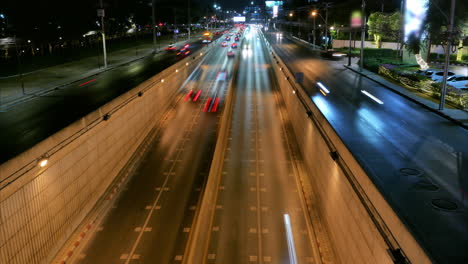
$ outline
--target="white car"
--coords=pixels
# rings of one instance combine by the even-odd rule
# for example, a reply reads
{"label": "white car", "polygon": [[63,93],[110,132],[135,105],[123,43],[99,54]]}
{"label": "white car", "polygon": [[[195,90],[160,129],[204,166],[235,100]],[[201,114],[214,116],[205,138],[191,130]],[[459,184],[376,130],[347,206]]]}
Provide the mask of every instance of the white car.
{"label": "white car", "polygon": [[468,76],[456,75],[453,76],[448,78],[447,80],[447,84],[454,88],[458,91],[464,92],[468,92]]}
{"label": "white car", "polygon": [[[443,71],[436,71],[438,72],[433,72],[432,76],[431,74],[430,77],[431,79],[436,82],[441,82],[443,81],[443,77],[444,73]],[[454,73],[449,71],[447,77],[448,75],[448,78],[453,76],[456,74]],[[427,77],[427,74],[426,75]]]}

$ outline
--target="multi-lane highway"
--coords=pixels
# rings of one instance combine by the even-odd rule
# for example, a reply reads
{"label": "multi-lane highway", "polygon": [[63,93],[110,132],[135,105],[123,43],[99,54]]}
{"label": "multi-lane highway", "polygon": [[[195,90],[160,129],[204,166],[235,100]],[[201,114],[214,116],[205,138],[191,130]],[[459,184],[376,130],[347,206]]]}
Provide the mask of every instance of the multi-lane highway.
{"label": "multi-lane highway", "polygon": [[[0,108],[0,163],[7,161],[63,128],[108,102],[138,85],[181,59],[181,57],[171,52],[162,52],[100,74],[91,78],[64,86],[59,89],[40,96],[37,96],[26,102]],[[194,53],[202,47],[200,39],[194,39],[191,43],[191,51]]]}
{"label": "multi-lane highway", "polygon": [[[78,263],[179,263],[183,260],[199,196],[203,189],[213,153],[219,116],[218,112],[222,109],[228,81],[232,78],[235,98],[227,148],[217,195],[216,211],[210,229],[206,259],[210,263],[316,263],[320,259],[312,226],[307,221],[300,189],[295,181],[302,170],[296,162],[299,154],[291,130],[286,124],[287,114],[280,106],[281,99],[275,85],[265,44],[255,29],[245,35],[244,43],[236,53],[240,61],[236,72],[233,68],[233,60],[226,57],[227,48],[220,47],[208,55],[200,67],[193,73],[184,86],[178,99],[160,125],[156,139],[142,165],[102,224],[79,256]],[[199,90],[203,92],[198,100],[194,102]]]}
{"label": "multi-lane highway", "polygon": [[228,82],[232,75],[233,60],[226,56],[226,48],[217,47],[205,57],[199,68],[194,71],[182,87],[170,110],[158,126],[158,133],[141,166],[106,217],[79,258],[77,263],[166,263],[179,262],[183,256],[199,197],[203,190],[205,180],[209,170],[216,140],[217,123],[223,104]]}
{"label": "multi-lane highway", "polygon": [[468,226],[467,222],[468,190],[468,131],[422,107],[343,67],[344,61],[333,61],[325,60],[308,48],[288,39],[280,32],[266,34],[276,52],[288,66],[291,72],[304,72],[304,88],[312,100],[329,121],[379,189],[417,239],[433,259],[442,263],[467,263],[468,259]]}
{"label": "multi-lane highway", "polygon": [[212,223],[208,250],[205,257],[209,263],[321,263],[315,245],[316,241],[311,227],[307,223],[301,201],[301,192],[296,183],[298,170],[294,155],[298,155],[295,140],[286,133],[287,113],[281,110],[279,91],[272,75],[271,60],[257,29],[253,28],[250,33],[246,34],[237,78],[233,85],[235,101],[222,171],[217,197],[216,208]]}

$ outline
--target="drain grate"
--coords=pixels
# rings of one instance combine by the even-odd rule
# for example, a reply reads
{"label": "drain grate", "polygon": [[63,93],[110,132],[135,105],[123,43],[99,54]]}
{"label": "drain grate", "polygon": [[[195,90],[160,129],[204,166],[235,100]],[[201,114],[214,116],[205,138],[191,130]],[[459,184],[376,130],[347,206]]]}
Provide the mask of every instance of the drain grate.
{"label": "drain grate", "polygon": [[406,176],[419,176],[423,174],[423,172],[417,169],[411,168],[401,168],[399,171],[401,175]]}
{"label": "drain grate", "polygon": [[453,211],[457,209],[458,208],[457,204],[451,201],[445,199],[441,199],[439,198],[437,199],[433,199],[431,203],[435,208],[440,209],[451,211]]}

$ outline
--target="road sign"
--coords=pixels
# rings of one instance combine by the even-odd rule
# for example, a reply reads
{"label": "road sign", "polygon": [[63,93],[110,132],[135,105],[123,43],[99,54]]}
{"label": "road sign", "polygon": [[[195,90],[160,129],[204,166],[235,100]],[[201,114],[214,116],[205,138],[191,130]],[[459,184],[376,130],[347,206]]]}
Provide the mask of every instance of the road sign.
{"label": "road sign", "polygon": [[105,15],[104,9],[97,9],[97,16],[100,17],[104,17]]}

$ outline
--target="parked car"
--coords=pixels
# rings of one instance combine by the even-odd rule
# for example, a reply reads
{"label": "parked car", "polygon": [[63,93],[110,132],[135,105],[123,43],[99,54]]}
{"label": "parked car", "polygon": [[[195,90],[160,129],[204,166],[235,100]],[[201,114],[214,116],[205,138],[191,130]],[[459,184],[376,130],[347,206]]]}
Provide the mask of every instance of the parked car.
{"label": "parked car", "polygon": [[468,76],[459,75],[455,75],[453,76],[448,78],[447,80],[447,84],[451,87],[455,89],[456,89],[456,91],[464,92],[468,92]]}
{"label": "parked car", "polygon": [[423,70],[419,69],[421,70],[416,71],[416,74],[422,75],[427,77],[430,78],[431,78],[432,74],[435,72],[441,71],[438,69],[429,69]]}
{"label": "parked car", "polygon": [[322,56],[329,59],[337,59],[337,60],[342,58],[346,56],[348,54],[331,49],[324,51],[321,52],[321,56]]}
{"label": "parked car", "polygon": [[[438,72],[433,72],[433,73],[430,77],[433,81],[437,82],[441,82],[443,81],[443,77],[444,73],[443,71],[436,71]],[[455,75],[455,73],[448,71],[448,75],[446,76],[451,77]]]}

